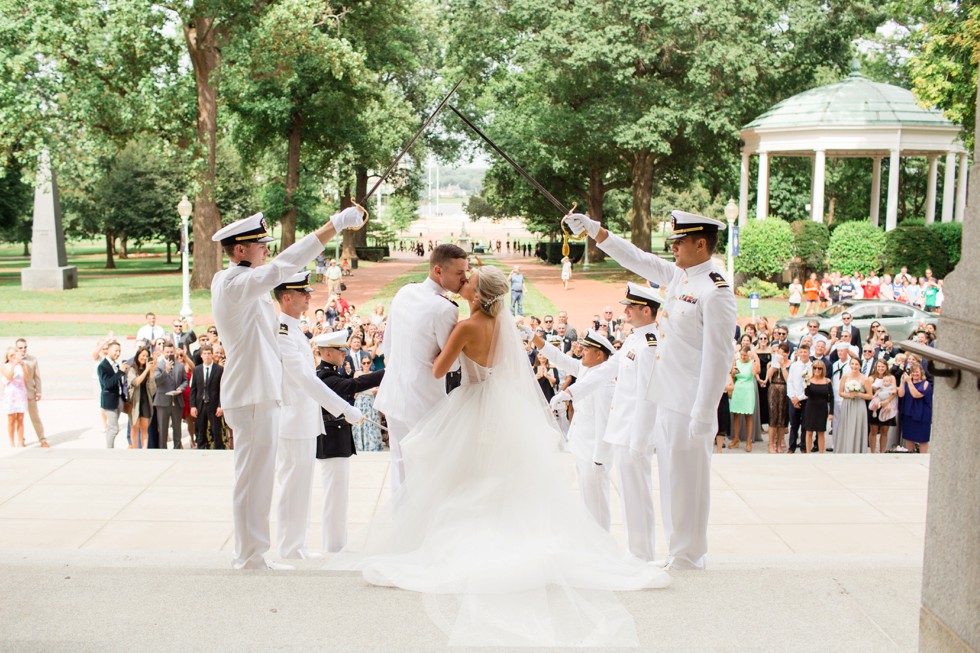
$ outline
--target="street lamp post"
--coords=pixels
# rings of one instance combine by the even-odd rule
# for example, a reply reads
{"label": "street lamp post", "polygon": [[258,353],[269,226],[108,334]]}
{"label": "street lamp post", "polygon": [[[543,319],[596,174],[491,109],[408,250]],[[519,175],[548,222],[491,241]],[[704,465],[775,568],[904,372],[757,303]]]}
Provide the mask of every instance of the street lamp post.
{"label": "street lamp post", "polygon": [[734,222],[740,211],[732,198],[723,210],[727,221],[728,234],[727,257],[727,271],[729,283],[734,284]]}
{"label": "street lamp post", "polygon": [[192,324],[192,310],[190,306],[189,271],[189,249],[188,226],[188,218],[193,214],[193,206],[185,194],[177,206],[178,213],[181,219],[182,238],[182,308],[180,312],[181,316],[188,321],[189,326]]}

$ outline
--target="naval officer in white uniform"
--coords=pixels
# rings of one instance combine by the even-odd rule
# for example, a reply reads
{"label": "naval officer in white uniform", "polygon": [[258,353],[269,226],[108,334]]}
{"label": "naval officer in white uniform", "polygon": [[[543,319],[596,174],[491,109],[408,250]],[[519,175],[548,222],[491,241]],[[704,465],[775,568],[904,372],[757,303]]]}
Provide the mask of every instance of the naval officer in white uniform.
{"label": "naval officer in white uniform", "polygon": [[221,399],[226,421],[235,432],[235,482],[233,492],[233,524],[235,536],[233,567],[237,569],[291,568],[268,560],[264,556],[270,545],[270,514],[282,393],[282,363],[276,337],[278,324],[270,291],[312,261],[334,235],[343,229],[362,225],[364,214],[359,208],[351,207],[333,216],[328,223],[283,251],[268,265],[263,265],[269,253],[267,243],[272,241],[261,213],[237,221],[217,231],[211,240],[219,241],[230,260],[230,266],[214,275],[211,286],[213,315],[225,350],[227,362],[222,380]]}
{"label": "naval officer in white uniform", "polygon": [[316,364],[310,341],[300,328],[300,316],[309,310],[310,298],[309,272],[300,272],[276,287],[273,292],[281,311],[277,338],[281,354],[284,374],[277,460],[277,543],[279,556],[288,559],[306,559],[323,557],[307,548],[306,543],[309,526],[317,437],[325,431],[320,407],[336,416],[343,416],[349,423],[356,424],[362,420],[361,412],[321,382],[316,374]]}
{"label": "naval officer in white uniform", "polygon": [[610,481],[609,469],[612,462],[612,447],[603,440],[615,386],[615,368],[608,360],[615,350],[608,339],[590,329],[579,342],[583,347],[582,360],[576,360],[551,343],[545,343],[543,330],[539,328],[535,333],[533,345],[554,365],[567,370],[578,379],[592,379],[591,391],[571,398],[566,391],[552,399],[553,408],[563,401],[572,400],[575,411],[568,430],[568,448],[575,458],[580,491],[584,503],[599,525],[608,531],[611,525],[611,516],[609,495]]}
{"label": "naval officer in white uniform", "polygon": [[430,255],[428,279],[420,283],[406,285],[398,291],[391,304],[388,321],[380,351],[385,357],[385,374],[374,403],[375,408],[385,414],[388,425],[391,460],[391,487],[394,494],[400,486],[405,473],[400,444],[403,437],[447,394],[445,378],[433,378],[432,365],[446,343],[450,333],[458,321],[458,306],[449,296],[458,293],[467,280],[468,261],[466,252],[455,245],[443,244],[436,247]]}
{"label": "naval officer in white uniform", "polygon": [[654,437],[661,488],[661,507],[668,547],[667,567],[680,570],[700,570],[706,566],[707,526],[710,503],[710,459],[717,423],[717,408],[731,365],[736,318],[736,303],[728,281],[714,267],[711,257],[725,224],[715,219],[673,210],[671,240],[675,263],[669,263],[614,235],[583,214],[573,214],[565,220],[574,233],[587,232],[601,248],[624,267],[667,289],[657,335],[659,344],[646,396],[658,405]]}
{"label": "naval officer in white uniform", "polygon": [[[658,349],[656,317],[662,300],[657,291],[650,287],[628,282],[625,299],[621,300],[627,321],[633,328],[618,351],[609,359],[616,372],[616,382],[604,435],[605,442],[612,446],[614,466],[619,477],[628,548],[637,557],[650,561],[655,560],[655,517],[652,472],[657,405],[645,397]],[[577,402],[579,397],[591,393],[599,376],[589,376],[579,379],[563,393],[558,393],[553,401],[560,401],[567,395]]]}

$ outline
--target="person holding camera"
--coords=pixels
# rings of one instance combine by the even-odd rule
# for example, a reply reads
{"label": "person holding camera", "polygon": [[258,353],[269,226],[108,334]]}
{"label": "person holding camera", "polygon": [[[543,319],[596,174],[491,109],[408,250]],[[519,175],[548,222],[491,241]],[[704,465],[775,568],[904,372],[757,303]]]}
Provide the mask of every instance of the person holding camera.
{"label": "person holding camera", "polygon": [[164,342],[162,357],[157,362],[154,377],[156,392],[153,398],[153,404],[156,409],[157,429],[158,436],[157,449],[167,449],[168,427],[172,432],[173,449],[181,449],[183,411],[184,403],[183,392],[188,384],[187,376],[183,363],[177,360],[174,345],[170,340]]}
{"label": "person holding camera", "polygon": [[119,430],[119,417],[125,402],[124,380],[129,366],[125,361],[121,363],[117,362],[122,351],[119,342],[113,341],[108,344],[107,357],[102,360],[97,369],[101,392],[100,399],[100,405],[106,415],[106,440],[107,448],[114,448],[114,442]]}

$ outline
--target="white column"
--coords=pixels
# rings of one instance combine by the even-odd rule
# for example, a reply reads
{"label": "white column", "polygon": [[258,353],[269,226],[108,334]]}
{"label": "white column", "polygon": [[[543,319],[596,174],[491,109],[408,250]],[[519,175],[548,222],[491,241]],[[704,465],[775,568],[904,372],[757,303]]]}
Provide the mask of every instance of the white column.
{"label": "white column", "polygon": [[925,224],[931,224],[935,222],[937,181],[938,157],[934,155],[928,155],[928,175],[926,205],[926,211]]}
{"label": "white column", "polygon": [[811,219],[816,222],[823,222],[824,212],[825,176],[826,155],[824,150],[816,150],[814,162],[811,213]]}
{"label": "white column", "polygon": [[897,225],[899,186],[899,173],[900,153],[898,149],[890,151],[886,212],[886,231],[892,231]]}
{"label": "white column", "polygon": [[881,157],[873,157],[873,171],[869,213],[871,225],[879,226],[880,201],[881,179]]}
{"label": "white column", "polygon": [[951,222],[953,218],[954,202],[956,156],[953,152],[946,153],[945,166],[944,191],[943,195],[942,214],[942,222]]}
{"label": "white column", "polygon": [[963,222],[965,213],[967,193],[968,170],[967,165],[967,154],[962,152],[959,156],[959,164],[957,189],[956,196],[955,213],[954,218],[956,222]]}
{"label": "white column", "polygon": [[769,192],[769,160],[767,152],[759,152],[759,159],[758,183],[757,194],[757,204],[756,219],[765,219],[768,214]]}
{"label": "white column", "polygon": [[747,221],[748,201],[749,172],[750,154],[743,152],[741,156],[740,184],[739,197],[739,206],[738,223],[740,227],[745,225]]}

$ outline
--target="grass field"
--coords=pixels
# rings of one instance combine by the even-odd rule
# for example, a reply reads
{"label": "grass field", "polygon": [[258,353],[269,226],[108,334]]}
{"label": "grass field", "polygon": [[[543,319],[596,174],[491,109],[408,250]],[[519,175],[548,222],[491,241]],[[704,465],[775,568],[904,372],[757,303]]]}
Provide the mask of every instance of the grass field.
{"label": "grass field", "polygon": [[130,324],[87,322],[76,323],[56,322],[40,322],[0,321],[0,338],[9,338],[39,336],[104,336],[111,332],[121,339],[131,336],[135,336],[138,330],[146,322]]}

